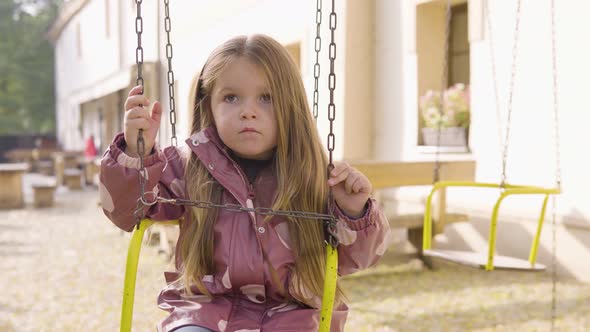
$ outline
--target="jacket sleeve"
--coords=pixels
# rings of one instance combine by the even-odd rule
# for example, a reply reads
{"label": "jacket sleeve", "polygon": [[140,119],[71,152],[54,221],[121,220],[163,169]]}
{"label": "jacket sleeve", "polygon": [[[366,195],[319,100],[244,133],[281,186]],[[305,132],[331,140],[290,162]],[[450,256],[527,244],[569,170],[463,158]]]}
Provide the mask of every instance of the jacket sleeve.
{"label": "jacket sleeve", "polygon": [[386,251],[391,241],[391,230],[387,219],[375,200],[371,198],[367,204],[365,214],[356,220],[349,217],[333,202],[334,215],[337,219],[337,235],[339,242],[338,251],[339,275],[344,276],[367,268],[376,264]]}
{"label": "jacket sleeve", "polygon": [[[140,195],[139,170],[139,158],[130,157],[123,152],[126,146],[123,134],[118,134],[105,153],[101,161],[99,191],[101,204],[105,215],[117,226],[126,231],[132,231],[137,222],[134,215]],[[162,198],[184,198],[185,194],[184,176],[184,164],[178,149],[174,147],[169,147],[162,151],[157,150],[144,159],[144,165],[147,177],[145,184],[145,192],[152,191]],[[184,212],[183,207],[159,202],[151,206],[144,207],[145,217],[150,219],[159,221],[174,220],[180,218]]]}

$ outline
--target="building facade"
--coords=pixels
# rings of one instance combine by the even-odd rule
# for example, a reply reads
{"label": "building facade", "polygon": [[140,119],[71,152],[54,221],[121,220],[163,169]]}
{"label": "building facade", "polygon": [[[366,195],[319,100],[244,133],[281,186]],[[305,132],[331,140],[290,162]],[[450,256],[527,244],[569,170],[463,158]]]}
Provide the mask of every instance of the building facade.
{"label": "building facade", "polygon": [[[420,99],[429,90],[440,90],[456,83],[468,85],[470,92],[470,117],[466,146],[442,147],[437,157],[443,160],[475,160],[477,181],[496,182],[501,180],[503,145],[509,127],[506,173],[509,183],[555,186],[556,160],[560,162],[563,194],[559,197],[558,220],[568,225],[590,230],[590,207],[587,190],[590,186],[590,161],[582,156],[590,132],[585,127],[590,121],[590,112],[585,112],[584,78],[590,76],[590,48],[579,42],[580,31],[590,31],[590,23],[585,19],[590,3],[583,1],[555,1],[556,29],[551,29],[551,2],[523,0],[519,12],[514,1],[460,0],[451,0],[451,11],[447,12],[447,0],[341,0],[337,2],[336,59],[336,158],[348,160],[385,160],[402,161],[433,160],[436,156],[434,147],[426,145],[422,132],[425,122],[421,116]],[[134,0],[69,0],[47,35],[55,44],[58,140],[66,149],[80,149],[86,136],[95,135],[102,151],[122,127],[123,103],[130,87],[135,85],[136,23],[136,4]],[[274,37],[287,47],[300,67],[310,102],[313,96],[316,28],[316,0],[295,1],[285,0],[179,0],[170,2],[178,142],[189,136],[190,108],[187,102],[192,80],[213,48],[232,35],[263,33]],[[169,108],[164,1],[142,1],[143,29],[142,38],[146,95],[162,101],[165,111]],[[318,124],[323,138],[327,132],[329,16],[331,2],[322,3],[319,117]],[[448,205],[457,209],[489,211],[498,193],[449,192]],[[522,198],[506,203],[506,213],[525,220],[536,220],[541,198]],[[422,200],[424,189],[403,189],[394,194],[399,199]],[[551,39],[556,36],[558,91],[554,94]],[[160,145],[169,145],[170,126],[163,121],[160,137]],[[557,125],[560,130],[559,158],[556,157],[554,130]],[[554,95],[558,97],[559,121],[554,118]],[[517,11],[520,15],[520,25],[516,27]],[[508,109],[513,112],[508,127]]]}

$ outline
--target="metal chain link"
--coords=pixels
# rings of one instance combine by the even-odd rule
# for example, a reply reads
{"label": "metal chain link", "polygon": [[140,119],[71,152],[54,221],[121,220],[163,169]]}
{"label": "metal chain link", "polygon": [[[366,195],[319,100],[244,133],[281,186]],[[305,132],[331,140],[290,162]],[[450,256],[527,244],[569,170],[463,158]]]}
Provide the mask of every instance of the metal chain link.
{"label": "metal chain link", "polygon": [[167,38],[166,49],[166,54],[168,66],[167,77],[168,81],[169,99],[169,107],[170,105],[169,117],[172,133],[171,140],[171,144],[177,147],[176,127],[175,128],[176,122],[175,99],[174,81],[175,82],[173,69],[172,68],[173,48],[171,42],[170,34],[171,30],[171,21],[169,11],[169,0],[164,0],[165,8],[165,15],[164,24]]}
{"label": "metal chain link", "polygon": [[141,8],[142,0],[135,0],[136,4],[136,8],[137,14],[135,22],[135,28],[137,36],[136,59],[137,70],[137,74],[136,85],[143,87],[144,81],[142,76],[143,54],[142,40],[141,37],[143,30],[143,20],[141,14]]}
{"label": "metal chain link", "polygon": [[[183,206],[190,206],[198,208],[211,209],[217,208],[232,212],[244,212],[253,213],[264,216],[278,216],[318,220],[323,220],[327,234],[327,242],[335,248],[339,244],[336,227],[336,217],[332,214],[326,214],[310,212],[283,210],[275,210],[271,208],[260,207],[252,208],[248,208],[238,204],[218,204],[211,202],[194,200],[190,200],[174,198],[162,198],[152,191],[143,192],[138,201],[138,207],[151,206],[157,203],[162,203]],[[135,213],[139,213],[137,209]]]}
{"label": "metal chain link", "polygon": [[[139,158],[139,170],[138,174],[140,187],[141,196],[137,203],[136,209],[134,212],[134,216],[137,221],[137,227],[139,226],[139,222],[145,217],[144,205],[142,201],[145,194],[145,186],[147,175],[143,160],[143,158],[145,151],[145,144],[143,136],[143,131],[141,128],[138,133],[137,142],[137,147]],[[136,13],[135,28],[137,37],[136,58],[137,75],[136,84],[137,85],[142,87],[140,94],[144,94],[144,80],[142,74],[142,68],[144,60],[143,57],[142,36],[143,30],[143,20],[141,12],[141,8],[142,0],[135,0],[136,6]]]}
{"label": "metal chain link", "polygon": [[511,77],[509,83],[507,101],[507,110],[508,112],[506,122],[506,129],[503,147],[502,160],[502,165],[501,186],[504,187],[507,177],[507,165],[509,141],[510,135],[512,111],[513,109],[513,93],[517,70],[518,47],[518,43],[520,31],[521,9],[521,0],[517,0],[516,16],[515,21],[515,27],[513,39],[512,56],[512,60]]}
{"label": "metal chain link", "polygon": [[[497,125],[498,133],[498,139],[500,150],[502,150],[503,145],[503,140],[502,136],[504,131],[502,127],[502,118],[500,108],[500,101],[498,83],[495,54],[495,50],[492,31],[493,32],[490,12],[489,1],[484,0],[485,19],[487,24],[488,36],[489,47],[491,67],[493,86],[495,102],[496,116]],[[502,151],[500,151],[500,158],[502,158]]]}
{"label": "metal chain link", "polygon": [[335,143],[335,138],[333,124],[334,124],[336,108],[334,102],[334,93],[336,82],[335,65],[336,53],[335,32],[337,21],[337,16],[335,12],[335,0],[332,0],[332,7],[331,9],[329,25],[331,37],[329,47],[330,73],[328,78],[329,98],[328,113],[329,127],[330,131],[328,135],[327,146],[329,154],[329,168],[333,168],[333,154]]}
{"label": "metal chain link", "polygon": [[[142,134],[142,129],[138,133],[137,146],[139,157],[139,177],[141,193],[137,203],[137,207],[133,215],[138,221],[136,226],[145,216],[144,208],[158,202],[179,205],[183,205],[209,209],[218,208],[235,212],[249,212],[265,216],[279,216],[319,220],[323,220],[327,234],[326,241],[334,248],[338,246],[338,242],[336,227],[336,218],[331,214],[282,210],[274,210],[270,208],[248,208],[234,204],[216,204],[211,202],[176,199],[168,199],[160,197],[153,191],[145,192],[145,183],[148,175],[143,162],[145,150],[145,144]],[[333,168],[333,153],[335,136],[333,132],[333,122],[335,118],[334,89],[335,91],[336,76],[334,72],[334,63],[336,56],[336,45],[334,41],[334,32],[336,25],[335,0],[332,0],[332,11],[330,15],[331,42],[330,47],[330,74],[329,79],[330,101],[328,109],[328,116],[330,123],[330,132],[328,136],[328,143],[329,159],[328,172]],[[167,35],[166,54],[168,62],[168,81],[170,101],[170,121],[172,128],[172,142],[176,147],[176,134],[175,130],[176,118],[174,95],[174,74],[172,70],[172,62],[173,54],[170,40],[171,22],[169,14],[169,0],[164,0],[165,6],[165,28]],[[317,114],[319,94],[318,90],[319,70],[319,52],[321,48],[320,26],[321,22],[322,7],[321,0],[317,0],[316,17],[317,32],[315,41],[316,61],[314,68],[315,83],[314,88],[314,116],[317,121]],[[136,30],[138,43],[136,54],[136,62],[138,69],[137,83],[143,87],[142,69],[143,59],[143,49],[141,45],[141,34],[143,30],[143,20],[141,16],[141,6],[142,0],[135,0],[137,7]]]}
{"label": "metal chain link", "polygon": [[271,208],[258,207],[248,208],[238,204],[217,204],[212,202],[180,199],[169,199],[160,197],[156,197],[154,201],[148,202],[149,206],[155,204],[156,202],[165,203],[176,205],[189,206],[207,209],[219,208],[231,212],[243,212],[254,213],[265,216],[282,216],[287,217],[320,220],[336,220],[334,216],[330,214],[325,214],[310,212],[283,210],[274,210]]}
{"label": "metal chain link", "polygon": [[[327,171],[329,178],[329,174],[334,167],[333,162],[333,153],[335,146],[335,138],[333,125],[334,123],[336,113],[336,109],[334,101],[334,93],[336,86],[335,61],[336,55],[335,31],[337,24],[337,15],[335,11],[335,0],[332,0],[331,5],[331,12],[329,17],[330,39],[329,49],[330,73],[328,77],[329,99],[328,112],[329,128],[329,132],[327,140],[327,147],[329,155],[329,162]],[[326,224],[327,242],[335,248],[338,244],[338,240],[335,233],[336,231],[336,223],[334,219],[329,219]],[[331,201],[333,197],[332,190],[330,189],[328,199]]]}
{"label": "metal chain link", "polygon": [[236,204],[217,204],[212,202],[180,199],[169,199],[157,196],[154,192],[146,192],[145,195],[153,195],[151,200],[147,199],[147,201],[143,195],[140,199],[142,205],[149,206],[153,205],[159,202],[169,204],[185,206],[190,206],[198,208],[211,209],[217,208],[232,212],[242,212],[253,213],[264,216],[279,216],[295,218],[299,218],[317,220],[322,220],[324,224],[327,233],[326,242],[336,248],[339,243],[336,226],[336,217],[332,214],[325,214],[308,212],[285,210],[274,210],[270,208],[259,207],[253,208],[249,208]]}
{"label": "metal chain link", "polygon": [[440,181],[440,168],[441,164],[440,159],[440,150],[442,126],[442,120],[444,113],[444,108],[446,108],[444,97],[444,91],[446,90],[448,82],[449,47],[450,41],[450,28],[452,12],[451,9],[451,0],[447,0],[445,12],[446,18],[445,25],[444,52],[441,79],[441,109],[439,109],[439,119],[437,125],[436,152],[435,150],[435,166],[433,172],[433,183]]}
{"label": "metal chain link", "polygon": [[319,56],[321,48],[321,39],[320,34],[321,30],[322,10],[322,0],[316,0],[316,36],[314,41],[315,57],[316,55],[315,62],[313,69],[314,77],[313,108],[313,115],[317,124],[318,114],[319,90],[320,65],[319,60]]}
{"label": "metal chain link", "polygon": [[497,74],[494,48],[492,30],[492,23],[489,4],[489,1],[485,0],[484,7],[487,24],[491,64],[494,95],[496,102],[496,115],[498,126],[499,145],[501,146],[501,155],[502,167],[501,180],[500,185],[502,189],[505,186],[507,178],[507,170],[508,150],[511,125],[511,121],[513,105],[513,93],[517,69],[518,47],[518,42],[520,31],[521,7],[521,0],[517,1],[514,36],[513,37],[511,75],[509,82],[507,102],[508,113],[506,123],[505,138],[502,140],[502,122],[500,108],[500,102],[497,79]]}
{"label": "metal chain link", "polygon": [[152,191],[142,193],[142,195],[138,200],[138,206],[150,206],[158,203],[162,203],[183,206],[190,206],[198,208],[209,209],[217,208],[232,212],[242,212],[253,213],[264,216],[279,216],[295,218],[299,218],[317,220],[323,220],[326,227],[327,237],[326,241],[334,247],[337,247],[339,243],[336,228],[336,217],[332,214],[326,214],[310,212],[283,210],[275,210],[271,208],[260,207],[248,208],[238,204],[218,204],[211,202],[194,200],[190,200],[174,198],[162,198]]}
{"label": "metal chain link", "polygon": [[[557,188],[561,189],[560,145],[557,78],[556,43],[555,14],[555,5],[554,0],[550,0],[551,10],[552,66],[553,100],[554,120],[554,135],[556,167],[555,179]],[[557,249],[556,222],[557,216],[556,199],[555,195],[552,195],[552,247],[551,254],[552,276],[551,319],[551,325],[550,330],[554,332],[555,328],[557,293],[557,262],[556,253]],[[485,7],[488,26],[493,79],[496,102],[496,109],[499,126],[501,123],[499,105],[499,98],[495,63],[489,2],[486,0]],[[514,78],[516,74],[516,61],[517,55],[516,44],[519,30],[520,8],[520,0],[517,2],[517,9],[516,26],[514,39],[511,83],[509,92],[512,93],[512,89],[514,85]],[[500,144],[504,147],[503,156],[503,162],[502,185],[506,180],[506,163],[510,121],[507,122],[506,139],[502,144],[501,131],[500,127]],[[509,115],[511,110],[511,94],[509,100]]]}

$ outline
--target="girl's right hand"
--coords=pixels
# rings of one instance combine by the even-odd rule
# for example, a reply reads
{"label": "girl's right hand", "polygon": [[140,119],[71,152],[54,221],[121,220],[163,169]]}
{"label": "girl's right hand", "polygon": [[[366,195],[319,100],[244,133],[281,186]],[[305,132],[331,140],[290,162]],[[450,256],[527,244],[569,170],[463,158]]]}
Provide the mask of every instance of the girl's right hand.
{"label": "girl's right hand", "polygon": [[145,145],[144,155],[149,155],[155,143],[155,139],[159,128],[162,114],[161,105],[158,101],[153,102],[151,114],[149,108],[150,101],[142,93],[143,86],[136,86],[130,90],[124,106],[125,111],[124,122],[124,136],[127,146],[125,153],[131,156],[138,157],[137,138],[140,129],[143,129],[143,137]]}

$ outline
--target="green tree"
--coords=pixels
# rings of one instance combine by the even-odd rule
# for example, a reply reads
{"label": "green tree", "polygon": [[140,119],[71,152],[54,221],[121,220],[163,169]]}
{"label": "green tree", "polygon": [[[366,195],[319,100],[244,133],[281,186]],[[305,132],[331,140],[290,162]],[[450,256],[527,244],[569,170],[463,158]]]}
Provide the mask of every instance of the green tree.
{"label": "green tree", "polygon": [[0,118],[0,134],[39,133],[51,133],[55,131],[54,65],[53,46],[44,38],[44,34],[57,15],[59,3],[57,0],[0,0]]}

